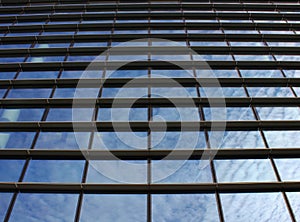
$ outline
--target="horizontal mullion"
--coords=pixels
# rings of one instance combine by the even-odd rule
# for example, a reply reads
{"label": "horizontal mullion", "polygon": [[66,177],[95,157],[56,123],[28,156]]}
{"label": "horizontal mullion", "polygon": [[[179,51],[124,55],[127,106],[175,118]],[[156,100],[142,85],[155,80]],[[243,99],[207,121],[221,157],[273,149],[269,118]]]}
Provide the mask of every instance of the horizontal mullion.
{"label": "horizontal mullion", "polygon": [[249,107],[250,105],[262,107],[280,107],[284,106],[293,107],[300,106],[300,97],[275,97],[249,98],[246,97],[242,98],[191,98],[188,100],[185,98],[172,98],[172,100],[165,98],[110,98],[88,99],[61,99],[57,98],[43,99],[37,99],[33,98],[29,99],[0,99],[0,108],[34,108],[42,107],[65,108],[72,108],[74,103],[78,107],[92,108],[96,105],[103,108],[110,108],[113,106],[114,108],[147,107],[150,105],[153,107],[174,107],[176,103],[176,107],[191,107],[195,106],[212,107],[224,107],[224,102],[226,105],[226,107]]}
{"label": "horizontal mullion", "polygon": [[[300,87],[300,78],[194,78],[193,75],[189,78],[129,78],[87,79],[34,79],[26,80],[22,79],[6,80],[0,80],[0,88],[6,88],[10,87],[17,88],[51,88],[54,86],[69,88],[71,87],[88,88],[95,88],[104,87],[108,88],[123,87],[129,88],[134,87],[176,87],[180,86],[189,87],[194,87],[198,85],[202,87],[239,87],[243,85],[248,86],[254,87],[267,86],[283,86],[281,87],[290,86]],[[213,77],[213,70],[211,73],[212,77]]]}
{"label": "horizontal mullion", "polygon": [[[35,56],[56,56],[69,54],[70,55],[99,55],[105,51],[110,55],[148,55],[148,53],[165,55],[168,53],[174,55],[178,54],[178,56],[189,53],[188,48],[181,46],[160,46],[162,47],[155,46],[147,47],[117,46],[110,51],[108,47],[85,47],[63,48],[32,48],[28,49],[22,48],[4,49],[0,49],[0,57],[15,57],[28,55]],[[192,47],[189,47],[193,50],[193,54],[228,54],[230,53],[248,55],[258,55],[274,53],[282,54],[287,55],[299,55],[300,47],[278,47],[256,46],[233,46],[235,47],[223,46],[218,47],[216,46],[196,46]]]}
{"label": "horizontal mullion", "polygon": [[222,130],[239,131],[245,131],[262,129],[265,130],[300,130],[300,121],[290,120],[269,120],[265,121],[196,121],[192,122],[184,121],[152,122],[136,121],[138,122],[97,122],[93,121],[87,122],[46,122],[42,121],[36,122],[0,122],[0,131],[5,132],[26,131],[31,132],[39,130],[47,132],[63,132],[61,131],[72,132],[75,130],[81,132],[89,132],[96,129],[101,132],[111,132],[115,131],[122,132],[127,132],[132,130],[137,132],[150,130],[159,132],[162,131],[196,131],[209,130],[218,131]]}
{"label": "horizontal mullion", "polygon": [[[258,13],[238,12],[234,13],[222,12],[211,12],[201,13],[185,11],[184,16],[185,19],[211,19],[216,17],[216,16],[220,19],[268,19],[281,21],[283,18],[288,19],[299,20],[299,15],[295,14],[281,13]],[[12,21],[12,22],[16,20],[20,22],[33,21],[44,21],[45,19],[49,19],[52,21],[67,21],[79,19],[90,20],[102,18],[107,19],[113,19],[115,15],[115,10],[112,10],[110,14],[106,12],[102,14],[96,13],[92,13],[86,14],[79,10],[77,14],[71,13],[73,14],[42,14],[38,15],[34,14],[25,15],[9,16],[10,15],[0,17],[0,22],[5,22]],[[117,13],[117,18],[122,20],[123,19],[147,19],[150,15],[152,19],[160,18],[169,19],[179,18],[180,19],[183,17],[181,12],[167,12],[169,13],[161,12],[156,12],[151,14],[149,13]]]}
{"label": "horizontal mullion", "polygon": [[[172,63],[165,61],[137,61],[129,63],[124,66],[124,62],[116,61],[115,62],[111,61],[112,62],[97,62],[98,69],[102,67],[110,70],[122,68],[126,67],[128,69],[144,69],[145,67],[149,67],[163,69],[178,69],[178,67],[190,67],[201,68],[209,66],[210,68],[215,69],[234,69],[238,67],[242,69],[275,69],[279,68],[288,69],[300,69],[300,63],[297,61],[241,61],[237,62],[233,61],[192,61],[172,61]],[[90,62],[32,62],[28,63],[0,63],[0,71],[16,71],[20,69],[24,71],[43,71],[58,70],[62,68],[66,70],[85,70],[90,64]]]}
{"label": "horizontal mullion", "polygon": [[44,149],[0,149],[0,159],[27,159],[42,160],[44,159],[51,160],[114,160],[117,158],[121,160],[145,160],[149,159],[154,160],[160,160],[168,157],[168,160],[184,160],[188,158],[189,160],[212,159],[220,160],[239,159],[267,159],[271,157],[274,158],[300,158],[300,148],[278,148],[274,149],[266,148],[238,149],[236,148],[228,149],[198,149],[188,150],[190,149],[176,150],[108,150],[66,150]]}
{"label": "horizontal mullion", "polygon": [[[132,40],[140,38],[166,38],[170,40],[176,41],[177,40],[182,41],[186,41],[186,35],[180,34],[150,34],[152,35],[144,34],[129,34],[107,35],[101,35],[92,34],[88,35],[61,35],[39,36],[26,36],[4,37],[0,37],[0,41],[4,44],[8,44],[9,43],[13,44],[22,43],[31,43],[34,41],[41,43],[47,43],[69,42],[73,40],[76,42],[89,42],[106,41],[110,40],[115,41],[125,41]],[[214,41],[273,41],[277,41],[286,42],[293,41],[300,42],[300,35],[288,34],[289,35],[277,34],[216,34],[189,34],[189,41],[208,41],[206,40]]]}
{"label": "horizontal mullion", "polygon": [[[74,31],[78,29],[82,31],[87,30],[104,30],[113,28],[126,30],[130,29],[145,29],[145,23],[119,23],[115,24],[109,23],[87,24],[60,24],[32,25],[0,26],[0,31],[21,32],[28,32],[44,30],[45,31]],[[187,28],[196,29],[207,28],[211,29],[213,28],[217,29],[221,27],[235,29],[250,29],[261,28],[269,30],[281,30],[300,29],[300,24],[296,23],[234,23],[236,22],[228,23],[185,23],[169,23],[166,22],[162,23],[147,23],[147,28],[165,29],[171,26],[173,30],[174,29],[180,29]]]}
{"label": "horizontal mullion", "polygon": [[[273,11],[277,9],[295,10],[295,9],[299,8],[299,4],[294,4],[291,2],[283,5],[274,3],[259,4],[255,4],[256,2],[249,4],[231,3],[233,4],[221,4],[229,1],[220,1],[213,3],[196,3],[194,2],[169,5],[171,4],[160,4],[153,2],[150,5],[146,3],[130,4],[122,2],[118,4],[118,10],[135,10],[148,9],[148,7],[162,9],[177,9],[180,5],[185,10],[196,10],[194,9],[206,10],[216,8],[214,9],[247,10],[255,10],[253,9],[262,10],[268,10]],[[1,5],[11,10],[16,10],[20,11],[24,9],[26,11],[34,10],[36,12],[43,11],[47,11],[53,9],[60,11],[67,10],[82,10],[86,8],[88,10],[94,10],[102,8],[108,10],[113,10],[116,8],[116,4],[102,4],[90,2],[88,5],[81,2],[83,1],[60,1],[60,4],[54,5],[39,5],[21,6],[22,2],[14,0],[2,0]],[[41,3],[46,3],[49,1],[38,1]],[[14,6],[15,5],[19,6],[18,8],[8,6]],[[295,3],[299,3],[296,0]],[[22,1],[25,3],[26,1]]]}
{"label": "horizontal mullion", "polygon": [[107,194],[174,194],[197,193],[213,193],[217,192],[222,193],[244,193],[267,192],[300,192],[300,182],[250,182],[228,183],[208,183],[186,184],[97,184],[75,183],[39,183],[17,182],[2,182],[0,185],[0,192],[11,192],[34,193],[84,193]]}

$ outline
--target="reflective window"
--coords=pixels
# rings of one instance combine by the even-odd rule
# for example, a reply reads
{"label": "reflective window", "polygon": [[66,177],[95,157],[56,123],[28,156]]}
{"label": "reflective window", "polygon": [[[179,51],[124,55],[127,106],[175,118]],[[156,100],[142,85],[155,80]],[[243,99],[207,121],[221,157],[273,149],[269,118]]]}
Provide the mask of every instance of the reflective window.
{"label": "reflective window", "polygon": [[119,98],[124,97],[122,98],[127,97],[136,98],[136,97],[140,98],[141,97],[146,97],[148,94],[148,89],[146,88],[103,88],[102,95],[102,97],[106,97],[111,98],[115,97]]}
{"label": "reflective window", "polygon": [[287,77],[294,78],[299,78],[300,76],[300,70],[284,70],[284,72]]}
{"label": "reflective window", "polygon": [[6,49],[15,48],[28,48],[32,45],[30,44],[0,44],[0,48],[4,48],[2,49],[8,48]]}
{"label": "reflective window", "polygon": [[50,194],[46,194],[40,193],[42,194],[34,193],[36,194],[28,193],[20,193],[17,198],[9,221],[60,221],[63,219],[65,221],[70,221],[74,220],[78,196],[77,194],[56,194],[52,193]]}
{"label": "reflective window", "polygon": [[18,182],[19,179],[21,175],[21,172],[23,168],[25,161],[23,160],[9,160],[1,159],[0,162],[0,181],[3,182]]}
{"label": "reflective window", "polygon": [[299,148],[300,144],[300,140],[294,139],[300,137],[300,131],[269,131],[265,130],[264,133],[267,140],[268,144],[270,148]]}
{"label": "reflective window", "polygon": [[[221,70],[216,69],[212,70],[201,69],[197,69],[196,72],[197,77],[200,78],[237,78],[238,76],[238,74],[236,70],[227,70],[219,69]],[[201,84],[201,80],[199,80],[200,85]]]}
{"label": "reflective window", "polygon": [[276,181],[275,173],[273,171],[271,163],[269,159],[244,159],[240,160],[214,160],[218,182],[249,182],[270,181]]}
{"label": "reflective window", "polygon": [[265,78],[269,77],[274,78],[282,78],[283,76],[280,70],[246,70],[240,69],[240,72],[243,77],[248,78]]}
{"label": "reflective window", "polygon": [[227,46],[227,43],[226,42],[218,41],[219,42],[213,41],[190,41],[190,45],[193,46]]}
{"label": "reflective window", "polygon": [[188,78],[193,78],[194,76],[193,70],[180,70],[182,69],[174,70],[165,69],[167,70],[160,69],[162,70],[156,69],[152,69],[151,72],[151,77],[154,78]]}
{"label": "reflective window", "polygon": [[[257,131],[226,131],[223,138],[221,145],[220,143],[220,148],[263,148],[264,144],[259,132]],[[211,135],[211,133],[208,134]]]}
{"label": "reflective window", "polygon": [[6,213],[7,210],[10,203],[10,201],[13,195],[13,193],[7,193],[4,192],[0,193],[0,220],[4,221],[4,220]]}
{"label": "reflective window", "polygon": [[200,87],[200,93],[201,97],[239,97],[246,97],[246,95],[243,87],[221,87],[223,88],[217,87]]}
{"label": "reflective window", "polygon": [[82,160],[31,160],[27,169],[25,176],[24,181],[29,182],[53,182],[57,183],[61,182],[70,183],[80,183],[82,175],[84,165],[84,161]]}
{"label": "reflective window", "polygon": [[35,45],[35,48],[66,48],[70,46],[70,43],[39,43]]}
{"label": "reflective window", "polygon": [[[182,88],[177,87],[167,88],[162,87],[158,88],[151,88],[151,97],[161,97],[165,98],[176,97],[187,97],[191,98],[193,97],[197,97],[197,92],[196,87],[180,87]],[[146,94],[139,94],[142,95],[148,95]]]}
{"label": "reflective window", "polygon": [[[113,184],[126,183],[143,184],[147,184],[147,171],[148,165],[146,160],[132,160],[128,161],[122,160],[90,160],[89,165],[86,182],[89,183]],[[130,171],[132,173],[127,173]]]}
{"label": "reflective window", "polygon": [[207,120],[255,120],[255,118],[251,108],[247,107],[236,107],[216,108],[215,107],[209,108],[205,108],[207,107],[203,108],[206,121]]}
{"label": "reflective window", "polygon": [[8,94],[7,97],[8,98],[47,98],[49,97],[52,90],[51,88],[35,88],[33,89],[11,89]]}
{"label": "reflective window", "polygon": [[[111,150],[120,149],[147,149],[147,132],[99,132],[94,135],[94,138],[92,148],[95,149],[107,149]],[[114,130],[118,130],[116,126]],[[130,129],[129,125],[128,126]]]}
{"label": "reflective window", "polygon": [[152,176],[151,176],[153,183],[207,183],[212,182],[212,177],[211,172],[210,165],[208,160],[186,160],[188,161],[182,160],[183,161],[177,160],[164,160],[160,161],[152,161],[152,168],[151,170]]}
{"label": "reflective window", "polygon": [[173,132],[152,132],[151,135],[151,145],[153,149],[163,149],[167,150],[174,149],[193,149],[202,148],[200,149],[206,148],[206,140],[203,132],[179,132],[175,131]]}
{"label": "reflective window", "polygon": [[247,89],[250,95],[250,97],[294,97],[290,88],[288,87],[247,87]]}
{"label": "reflective window", "polygon": [[105,47],[107,46],[107,42],[78,42],[74,43],[73,47]]}
{"label": "reflective window", "polygon": [[298,55],[275,55],[276,60],[279,61],[300,61],[300,56]]}
{"label": "reflective window", "polygon": [[193,109],[192,107],[186,108],[181,107],[171,108],[155,108],[155,106],[152,110],[152,121],[198,121],[200,120],[199,116],[199,112],[198,108],[194,107]]}
{"label": "reflective window", "polygon": [[300,197],[300,193],[298,192],[286,192],[287,195],[292,208],[292,210],[294,214],[296,220],[299,221],[300,219],[300,214],[297,212],[300,212],[300,201],[299,203]]}
{"label": "reflective window", "polygon": [[146,221],[146,214],[147,210],[146,206],[147,200],[146,195],[103,195],[85,194],[83,200],[80,221],[85,222],[96,221],[100,218],[104,221],[132,221],[141,222]]}
{"label": "reflective window", "polygon": [[100,108],[98,112],[98,116],[97,120],[100,121],[147,121],[148,117],[148,115],[147,108]]}
{"label": "reflective window", "polygon": [[15,148],[19,149],[26,148],[30,148],[35,134],[35,132],[0,132],[0,148]]}
{"label": "reflective window", "polygon": [[259,34],[257,30],[226,30],[225,28],[224,33],[227,34]]}
{"label": "reflective window", "polygon": [[51,108],[49,111],[46,121],[88,121],[92,120],[93,113],[93,109],[85,108]]}
{"label": "reflective window", "polygon": [[224,54],[226,55],[222,55],[210,54],[212,55],[206,54],[208,55],[193,55],[193,59],[195,60],[206,61],[215,61],[213,60],[220,61],[232,61],[232,56],[228,54],[229,55]]}
{"label": "reflective window", "polygon": [[85,71],[77,70],[79,71],[75,70],[77,71],[69,70],[71,71],[63,71],[60,77],[61,78],[70,78],[74,79],[81,78],[84,72]]}
{"label": "reflective window", "polygon": [[230,45],[233,46],[265,46],[263,42],[230,42]]}
{"label": "reflective window", "polygon": [[292,159],[274,159],[275,162],[280,175],[282,180],[285,181],[299,181],[300,179],[300,159],[294,159],[290,158]]}
{"label": "reflective window", "polygon": [[205,221],[212,222],[219,221],[216,200],[214,194],[175,194],[170,195],[152,195],[152,215],[153,221],[194,221],[196,217],[198,221]]}
{"label": "reflective window", "polygon": [[148,74],[148,70],[129,70],[125,69],[127,70],[118,70],[114,71],[108,70],[106,72],[106,78],[132,78],[141,77],[146,78]]}
{"label": "reflective window", "polygon": [[27,58],[26,62],[63,62],[65,57],[66,56],[49,56],[37,57],[33,57],[31,56]]}
{"label": "reflective window", "polygon": [[270,55],[234,55],[235,59],[235,60],[240,61],[272,61],[274,60],[272,56]]}
{"label": "reflective window", "polygon": [[[105,59],[106,58],[102,59],[102,56],[100,57],[98,57],[94,55],[72,55],[68,56],[67,62],[68,61],[88,61],[92,62],[93,60],[97,58],[97,60],[102,61],[102,60],[104,61]],[[100,59],[101,57],[101,60]]]}
{"label": "reflective window", "polygon": [[0,121],[6,122],[7,121],[11,122],[18,121],[40,121],[42,117],[44,110],[45,109],[29,108],[27,109],[0,109]]}
{"label": "reflective window", "polygon": [[56,149],[80,149],[78,148],[86,149],[88,146],[89,137],[89,133],[81,132],[77,132],[76,134],[76,138],[74,132],[41,132],[36,142],[35,148]]}
{"label": "reflective window", "polygon": [[223,208],[224,216],[226,221],[249,221],[249,217],[252,221],[290,221],[290,217],[287,208],[285,204],[281,193],[247,193],[245,194],[241,193],[239,194],[221,194],[221,200]]}
{"label": "reflective window", "polygon": [[100,88],[56,88],[54,93],[53,98],[96,98],[98,97],[99,89]]}
{"label": "reflective window", "polygon": [[18,79],[38,79],[42,78],[40,79],[49,78],[57,78],[58,74],[58,71],[37,71],[35,72],[20,72],[18,75]]}
{"label": "reflective window", "polygon": [[13,79],[16,74],[16,72],[0,72],[0,79]]}
{"label": "reflective window", "polygon": [[25,58],[23,57],[4,57],[6,58],[1,57],[0,59],[0,63],[16,63],[23,62]]}
{"label": "reflective window", "polygon": [[256,109],[259,115],[260,119],[265,120],[300,120],[300,111],[299,107],[257,107]]}

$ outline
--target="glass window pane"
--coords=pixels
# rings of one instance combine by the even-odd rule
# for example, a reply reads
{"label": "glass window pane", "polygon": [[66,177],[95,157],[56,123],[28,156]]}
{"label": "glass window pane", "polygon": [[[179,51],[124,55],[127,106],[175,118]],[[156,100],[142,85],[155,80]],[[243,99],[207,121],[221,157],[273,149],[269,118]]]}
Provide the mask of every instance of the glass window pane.
{"label": "glass window pane", "polygon": [[148,119],[148,109],[146,108],[100,108],[98,112],[98,116],[97,120],[100,121],[147,121]]}
{"label": "glass window pane", "polygon": [[72,221],[74,220],[78,196],[77,194],[44,194],[20,193],[17,198],[9,221],[17,222],[18,221]]}
{"label": "glass window pane", "polygon": [[148,94],[148,89],[146,88],[103,88],[102,95],[102,97],[111,98],[115,98],[113,97],[119,98],[126,97],[135,98],[146,97]]}
{"label": "glass window pane", "polygon": [[44,109],[33,108],[29,108],[27,109],[0,109],[0,122],[5,121],[13,122],[18,121],[40,121],[42,117],[44,110]]}
{"label": "glass window pane", "polygon": [[239,97],[246,97],[246,95],[243,87],[221,87],[223,88],[217,87],[200,87],[200,93],[201,97]]}
{"label": "glass window pane", "polygon": [[280,70],[242,70],[241,68],[240,72],[243,77],[250,78],[264,78],[268,77],[277,78],[283,78],[283,76]]}
{"label": "glass window pane", "polygon": [[271,181],[276,181],[275,173],[273,171],[271,163],[269,159],[243,159],[239,160],[214,160],[218,182],[250,182]]}
{"label": "glass window pane", "polygon": [[0,79],[13,79],[16,74],[16,72],[0,72]]}
{"label": "glass window pane", "polygon": [[152,195],[152,215],[153,221],[197,221],[214,222],[219,221],[216,200],[214,194],[188,194],[174,195],[168,194],[170,195]]}
{"label": "glass window pane", "polygon": [[80,183],[82,175],[84,164],[85,161],[81,160],[31,160],[27,169],[25,176],[24,181],[29,182],[54,182],[58,183],[62,182],[69,183]]}
{"label": "glass window pane", "polygon": [[89,183],[113,184],[120,183],[125,184],[123,183],[146,184],[147,182],[147,173],[148,165],[146,160],[106,160],[108,161],[102,160],[90,160],[89,165],[86,182]]}
{"label": "glass window pane", "polygon": [[42,79],[53,78],[53,79],[57,78],[58,74],[58,71],[42,71],[34,72],[30,71],[32,72],[20,72],[18,76],[18,79]]}
{"label": "glass window pane", "polygon": [[[264,144],[259,132],[260,131],[226,131],[223,138],[220,148],[263,148]],[[211,133],[208,134],[211,135]]]}
{"label": "glass window pane", "polygon": [[[85,108],[51,108],[47,116],[47,121],[92,121],[93,109]],[[78,116],[76,115],[80,113],[82,115]]]}
{"label": "glass window pane", "polygon": [[3,221],[4,221],[4,220],[6,213],[7,210],[10,203],[10,201],[13,195],[13,193],[0,193],[0,220]]}
{"label": "glass window pane", "polygon": [[27,148],[27,149],[31,147],[32,142],[35,135],[35,132],[0,132],[0,148],[19,148],[17,149]]}
{"label": "glass window pane", "polygon": [[260,119],[265,120],[300,120],[300,111],[299,107],[256,107],[257,111],[260,118]]}
{"label": "glass window pane", "polygon": [[251,217],[251,221],[290,221],[289,213],[285,204],[281,193],[247,193],[245,194],[241,193],[239,194],[221,194],[221,200],[223,208],[224,216],[226,221],[248,221]]}
{"label": "glass window pane", "polygon": [[300,179],[300,159],[294,159],[290,158],[292,159],[274,159],[275,162],[281,178],[284,181],[299,181]]}
{"label": "glass window pane", "polygon": [[[187,98],[197,97],[197,88],[195,87],[180,87],[182,88],[176,87],[170,87],[168,88],[162,87],[158,88],[151,88],[151,97],[156,97],[154,98],[160,97],[158,98],[164,97],[162,98],[179,97],[189,97]],[[148,94],[144,94],[142,95],[146,95]]]}
{"label": "glass window pane", "polygon": [[0,160],[0,181],[3,182],[18,182],[19,179],[21,175],[21,172],[23,168],[25,161],[23,160]]}
{"label": "glass window pane", "polygon": [[264,131],[265,136],[267,140],[268,144],[270,148],[299,148],[300,146],[300,140],[294,138],[300,138],[300,131]]}
{"label": "glass window pane", "polygon": [[85,71],[80,70],[76,71],[78,70],[75,71],[72,70],[68,71],[63,71],[60,78],[71,78],[73,79],[80,78],[84,72]]}
{"label": "glass window pane", "polygon": [[42,62],[63,62],[65,57],[66,56],[49,56],[37,57],[33,57],[31,56],[27,58],[26,62],[37,62],[35,63]]}
{"label": "glass window pane", "polygon": [[[204,70],[196,70],[196,74],[198,78],[237,78],[239,77],[237,71],[235,70],[224,70],[222,69],[218,70],[216,69],[212,70],[208,70],[202,69]],[[201,80],[199,80],[199,81],[201,85]]]}
{"label": "glass window pane", "polygon": [[294,97],[290,88],[288,87],[247,87],[247,89],[250,95],[250,97]]}
{"label": "glass window pane", "polygon": [[13,89],[9,90],[9,94],[8,92],[7,98],[47,98],[49,97],[52,90],[51,88],[36,88],[32,89]]}
{"label": "glass window pane", "polygon": [[105,78],[132,78],[141,77],[146,78],[148,73],[148,70],[118,70],[114,71],[108,70],[107,69]]}
{"label": "glass window pane", "polygon": [[300,193],[298,192],[286,192],[287,195],[291,206],[292,208],[293,213],[294,213],[296,221],[299,221],[300,219],[300,213],[299,215],[300,209]]}
{"label": "glass window pane", "polygon": [[181,107],[173,108],[155,108],[155,106],[152,110],[152,121],[198,121],[200,120],[198,108],[185,108]]}
{"label": "glass window pane", "polygon": [[89,135],[89,133],[83,132],[78,132],[76,133],[76,137],[75,139],[75,134],[72,132],[41,132],[37,140],[35,147],[36,148],[41,149],[39,148],[44,148],[49,149],[47,148],[58,149],[77,149],[81,148],[84,149],[88,147]]}
{"label": "glass window pane", "polygon": [[87,194],[84,195],[80,221],[85,222],[96,221],[100,218],[104,221],[128,221],[143,222],[147,220],[146,218],[147,206],[146,208],[147,199],[147,195],[99,195]]}
{"label": "glass window pane", "polygon": [[179,77],[186,78],[193,78],[194,76],[193,71],[191,70],[179,70],[181,69],[175,70],[166,70],[152,69],[151,72],[151,77],[154,78],[166,78],[164,77],[171,78],[181,78]]}
{"label": "glass window pane", "polygon": [[99,132],[95,134],[92,147],[94,149],[107,149],[111,150],[120,149],[147,149],[147,132]]}
{"label": "glass window pane", "polygon": [[[205,119],[206,120],[255,120],[255,118],[252,109],[249,107],[228,107],[224,108],[203,108]],[[226,111],[226,115],[225,113]]]}
{"label": "glass window pane", "polygon": [[294,78],[299,78],[300,76],[300,70],[284,70],[284,74],[285,73],[287,77]]}
{"label": "glass window pane", "polygon": [[183,149],[187,149],[206,148],[206,142],[205,137],[203,132],[152,132],[151,135],[151,144],[153,149]]}
{"label": "glass window pane", "polygon": [[207,183],[212,182],[212,178],[210,166],[209,161],[201,160],[189,160],[185,161],[171,160],[163,160],[159,161],[152,161],[152,171],[151,169],[152,176],[151,176],[153,183]]}

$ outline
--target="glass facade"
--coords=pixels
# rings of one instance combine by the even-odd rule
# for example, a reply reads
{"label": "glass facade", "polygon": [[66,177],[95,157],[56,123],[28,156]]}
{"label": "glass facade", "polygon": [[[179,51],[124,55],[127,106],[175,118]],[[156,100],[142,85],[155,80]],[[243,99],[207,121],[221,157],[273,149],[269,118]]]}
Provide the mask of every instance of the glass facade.
{"label": "glass facade", "polygon": [[[50,0],[1,0],[0,5],[0,208],[0,221],[132,221],[136,222],[191,221],[231,222],[242,221],[300,221],[300,109],[300,37],[300,3],[296,0],[257,1],[253,0],[146,1]],[[102,66],[98,69],[89,66],[96,60]],[[80,108],[73,104],[78,100]]]}

